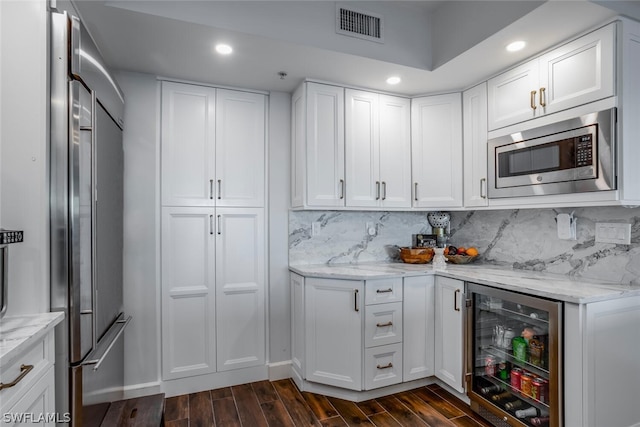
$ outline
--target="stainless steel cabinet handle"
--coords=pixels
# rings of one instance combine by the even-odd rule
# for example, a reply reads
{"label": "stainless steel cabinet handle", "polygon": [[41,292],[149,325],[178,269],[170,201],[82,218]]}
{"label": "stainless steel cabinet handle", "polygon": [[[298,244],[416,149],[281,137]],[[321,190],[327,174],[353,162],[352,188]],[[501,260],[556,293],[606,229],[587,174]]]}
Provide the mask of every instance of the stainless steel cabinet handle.
{"label": "stainless steel cabinet handle", "polygon": [[213,215],[209,215],[209,225],[210,231],[209,229],[209,234],[212,235],[214,234],[213,229]]}
{"label": "stainless steel cabinet handle", "polygon": [[418,201],[418,184],[416,181],[414,184],[414,200],[417,201]]}
{"label": "stainless steel cabinet handle", "polygon": [[219,179],[217,180],[218,188],[218,192],[217,199],[221,200],[221,179]]}
{"label": "stainless steel cabinet handle", "polygon": [[376,326],[379,327],[383,327],[392,326],[393,324],[393,322],[391,321],[389,321],[385,323],[377,323]]}
{"label": "stainless steel cabinet handle", "polygon": [[377,288],[376,293],[389,293],[393,292],[393,289],[391,288],[387,288],[389,289],[378,289]]}
{"label": "stainless steel cabinet handle", "polygon": [[455,293],[454,294],[454,310],[456,311],[460,311],[460,308],[458,304],[458,297],[461,291],[460,289],[456,289]]}
{"label": "stainless steel cabinet handle", "polygon": [[546,88],[543,87],[539,89],[539,103],[542,107],[546,107],[546,103],[544,99],[545,97],[545,92]]}
{"label": "stainless steel cabinet handle", "polygon": [[535,104],[535,96],[537,92],[538,91],[533,90],[530,94],[530,106],[534,111],[537,107]]}
{"label": "stainless steel cabinet handle", "polygon": [[212,179],[210,179],[209,191],[210,191],[209,199],[213,199],[214,198],[213,193],[214,192],[213,188],[213,184],[214,180]]}
{"label": "stainless steel cabinet handle", "polygon": [[342,179],[339,180],[340,184],[340,199],[344,199],[345,192],[344,185],[344,180]]}
{"label": "stainless steel cabinet handle", "polygon": [[487,197],[486,192],[486,178],[481,178],[480,183],[480,197],[484,199],[488,198]]}
{"label": "stainless steel cabinet handle", "polygon": [[221,232],[221,215],[218,215],[217,218],[217,234],[219,235],[223,234]]}
{"label": "stainless steel cabinet handle", "polygon": [[393,366],[392,362],[389,362],[388,364],[384,366],[378,365],[376,366],[378,370],[379,369],[385,369],[392,368]]}
{"label": "stainless steel cabinet handle", "polygon": [[0,383],[0,390],[10,388],[18,384],[34,367],[34,365],[27,365],[21,364],[20,369],[21,373],[19,375],[16,379],[9,383]]}
{"label": "stainless steel cabinet handle", "polygon": [[376,181],[376,200],[379,200],[380,198],[380,182],[378,181]]}
{"label": "stainless steel cabinet handle", "polygon": [[359,291],[358,289],[354,289],[354,310],[357,312],[359,312],[359,307],[358,303],[359,295]]}
{"label": "stainless steel cabinet handle", "polygon": [[386,182],[384,181],[382,181],[382,200],[385,200],[386,198]]}

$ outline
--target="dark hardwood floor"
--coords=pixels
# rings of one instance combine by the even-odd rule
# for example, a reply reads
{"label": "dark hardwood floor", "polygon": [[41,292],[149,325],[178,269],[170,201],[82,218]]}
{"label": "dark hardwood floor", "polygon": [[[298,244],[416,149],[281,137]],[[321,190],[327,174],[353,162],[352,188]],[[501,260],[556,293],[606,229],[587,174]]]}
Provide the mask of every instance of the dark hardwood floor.
{"label": "dark hardwood floor", "polygon": [[363,402],[357,403],[306,392],[300,392],[290,379],[272,382],[264,381],[168,398],[165,402],[165,427],[199,427],[204,426],[229,427],[234,426],[259,427],[320,426],[326,427],[343,426],[433,426],[491,427],[491,425],[473,413],[467,405],[439,386],[435,384]]}

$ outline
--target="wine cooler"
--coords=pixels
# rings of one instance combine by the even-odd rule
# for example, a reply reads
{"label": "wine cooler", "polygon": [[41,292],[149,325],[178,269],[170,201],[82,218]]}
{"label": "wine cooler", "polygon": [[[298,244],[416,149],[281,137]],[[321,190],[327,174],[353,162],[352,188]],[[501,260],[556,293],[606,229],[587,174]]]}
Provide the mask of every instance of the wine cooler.
{"label": "wine cooler", "polygon": [[563,425],[561,328],[563,304],[559,302],[467,282],[467,290],[470,301],[468,319],[467,389],[472,409],[497,426],[542,426],[557,427]]}

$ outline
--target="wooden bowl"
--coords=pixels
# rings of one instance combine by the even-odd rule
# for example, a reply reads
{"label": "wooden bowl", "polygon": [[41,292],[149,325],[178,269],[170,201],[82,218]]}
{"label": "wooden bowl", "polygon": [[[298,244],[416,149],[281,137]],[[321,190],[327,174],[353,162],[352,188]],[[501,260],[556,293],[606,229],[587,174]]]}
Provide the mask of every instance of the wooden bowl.
{"label": "wooden bowl", "polygon": [[478,258],[478,255],[474,256],[462,255],[445,255],[446,259],[450,262],[456,264],[466,264],[472,262],[477,258]]}
{"label": "wooden bowl", "polygon": [[400,249],[400,256],[401,260],[405,263],[418,264],[422,264],[429,263],[432,259],[434,255],[434,251],[433,248],[412,248],[404,247]]}

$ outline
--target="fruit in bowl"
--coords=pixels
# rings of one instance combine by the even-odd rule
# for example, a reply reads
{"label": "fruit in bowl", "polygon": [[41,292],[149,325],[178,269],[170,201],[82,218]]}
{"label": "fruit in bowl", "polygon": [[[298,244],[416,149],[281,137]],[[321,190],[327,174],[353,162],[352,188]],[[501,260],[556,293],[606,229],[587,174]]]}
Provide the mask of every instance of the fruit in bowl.
{"label": "fruit in bowl", "polygon": [[401,260],[405,263],[418,264],[423,264],[431,262],[434,255],[434,251],[433,248],[415,248],[401,247],[400,250],[400,256]]}
{"label": "fruit in bowl", "polygon": [[448,246],[444,252],[445,256],[449,262],[456,264],[465,264],[474,261],[479,255],[478,249],[472,246],[468,247],[461,246],[457,247],[453,246]]}

